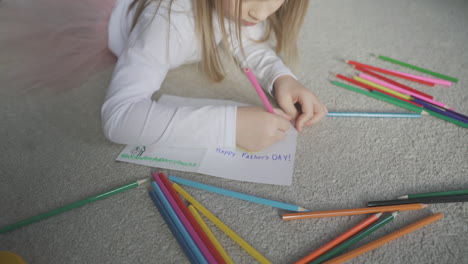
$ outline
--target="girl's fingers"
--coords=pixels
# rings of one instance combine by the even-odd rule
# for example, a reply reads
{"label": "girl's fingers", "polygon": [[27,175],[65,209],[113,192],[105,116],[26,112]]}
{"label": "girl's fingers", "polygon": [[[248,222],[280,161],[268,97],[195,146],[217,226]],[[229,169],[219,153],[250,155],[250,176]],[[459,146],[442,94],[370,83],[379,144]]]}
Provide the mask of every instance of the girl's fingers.
{"label": "girl's fingers", "polygon": [[293,118],[282,110],[278,108],[274,108],[274,110],[275,114],[276,114],[285,119],[289,121]]}
{"label": "girl's fingers", "polygon": [[292,102],[292,98],[288,96],[289,97],[284,97],[279,99],[278,102],[284,112],[292,118],[294,118],[299,114],[298,111],[295,106],[293,100]]}

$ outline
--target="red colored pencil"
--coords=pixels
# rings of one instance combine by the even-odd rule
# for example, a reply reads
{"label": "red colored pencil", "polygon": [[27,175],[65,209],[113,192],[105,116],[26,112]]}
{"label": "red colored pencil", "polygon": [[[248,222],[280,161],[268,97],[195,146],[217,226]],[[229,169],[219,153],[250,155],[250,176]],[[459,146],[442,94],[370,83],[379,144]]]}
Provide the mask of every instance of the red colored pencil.
{"label": "red colored pencil", "polygon": [[225,263],[224,259],[219,252],[218,252],[213,244],[196,220],[190,212],[187,206],[176,192],[164,173],[157,174],[153,171],[153,177],[159,177],[171,195],[179,206],[181,210],[191,224],[192,226],[199,235],[201,239],[204,243],[217,262],[218,263]]}
{"label": "red colored pencil", "polygon": [[430,95],[419,91],[410,87],[400,83],[388,78],[369,70],[365,68],[359,66],[355,66],[356,69],[363,72],[382,80],[391,84],[399,87],[408,91],[410,91],[424,97],[431,99],[433,99],[433,96]]}
{"label": "red colored pencil", "polygon": [[363,88],[370,90],[375,90],[382,93],[397,99],[400,100],[401,100],[419,107],[423,107],[422,106],[418,104],[413,102],[396,96],[380,89],[376,88],[373,87],[361,82],[357,81],[346,76],[340,74],[336,74],[336,77],[346,81],[362,87]]}
{"label": "red colored pencil", "polygon": [[382,73],[398,77],[404,79],[427,85],[430,86],[434,86],[434,83],[432,83],[417,79],[407,76],[403,75],[380,68],[365,64],[353,61],[347,61],[345,62],[352,65],[359,66],[365,68]]}
{"label": "red colored pencil", "polygon": [[352,236],[365,228],[379,219],[382,214],[383,213],[378,213],[371,216],[341,235],[336,238],[305,257],[294,263],[297,264],[304,264],[308,263],[319,256],[336,246],[338,245]]}

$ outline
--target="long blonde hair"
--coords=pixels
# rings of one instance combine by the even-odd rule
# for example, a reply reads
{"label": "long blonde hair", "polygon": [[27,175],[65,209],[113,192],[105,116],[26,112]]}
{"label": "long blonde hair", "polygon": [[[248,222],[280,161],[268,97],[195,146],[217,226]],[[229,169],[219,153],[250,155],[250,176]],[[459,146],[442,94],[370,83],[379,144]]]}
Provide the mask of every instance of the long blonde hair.
{"label": "long blonde hair", "polygon": [[[216,82],[222,81],[225,77],[225,73],[215,38],[213,23],[213,16],[212,11],[215,10],[218,15],[218,21],[225,50],[230,50],[228,43],[228,33],[224,21],[224,11],[223,0],[194,0],[195,29],[197,34],[202,53],[201,65],[204,72],[210,79]],[[268,41],[274,33],[276,44],[275,51],[284,58],[285,63],[292,64],[298,62],[298,51],[297,42],[299,35],[307,10],[309,4],[309,0],[285,0],[282,6],[273,14],[268,17],[267,22],[267,29],[264,36],[260,41]],[[136,8],[134,19],[132,25],[132,30],[141,14],[146,7],[153,2],[159,2],[155,12],[157,12],[163,0],[133,0],[129,9]],[[242,0],[236,0],[235,15],[236,13],[236,25],[235,34],[241,45],[241,50],[243,54],[241,39],[241,20]],[[169,10],[174,0],[170,0]]]}

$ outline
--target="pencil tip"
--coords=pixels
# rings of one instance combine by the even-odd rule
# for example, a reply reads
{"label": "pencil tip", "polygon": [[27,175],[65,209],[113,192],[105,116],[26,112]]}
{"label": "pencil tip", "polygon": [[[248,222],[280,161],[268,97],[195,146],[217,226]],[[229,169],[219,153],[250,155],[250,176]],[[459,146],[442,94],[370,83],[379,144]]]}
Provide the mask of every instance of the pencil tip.
{"label": "pencil tip", "polygon": [[405,196],[401,196],[396,199],[402,200],[407,199],[408,199],[408,195],[403,195]]}
{"label": "pencil tip", "polygon": [[150,179],[148,178],[145,179],[139,180],[137,182],[138,185],[140,185],[144,183],[148,180]]}
{"label": "pencil tip", "polygon": [[427,204],[423,204],[422,207],[423,208],[429,207],[429,205]]}
{"label": "pencil tip", "polygon": [[392,213],[392,216],[395,217],[399,215],[399,211],[396,211]]}
{"label": "pencil tip", "polygon": [[311,211],[307,209],[302,207],[298,207],[298,210],[301,212],[309,212]]}
{"label": "pencil tip", "polygon": [[383,213],[381,212],[374,215],[378,218],[380,218],[381,217]]}
{"label": "pencil tip", "polygon": [[337,73],[330,71],[329,73],[329,77],[336,77],[337,75]]}

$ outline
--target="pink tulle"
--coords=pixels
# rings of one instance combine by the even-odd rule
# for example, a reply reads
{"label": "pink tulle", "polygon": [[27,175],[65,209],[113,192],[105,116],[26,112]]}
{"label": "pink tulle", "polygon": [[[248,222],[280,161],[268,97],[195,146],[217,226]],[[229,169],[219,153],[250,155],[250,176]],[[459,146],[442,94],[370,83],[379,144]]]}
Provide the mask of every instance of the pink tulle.
{"label": "pink tulle", "polygon": [[22,91],[41,90],[62,91],[68,89],[79,87],[96,73],[114,64],[117,58],[109,51],[107,44],[107,27],[109,18],[116,0],[0,0],[0,69],[3,71],[1,85],[8,88]]}

